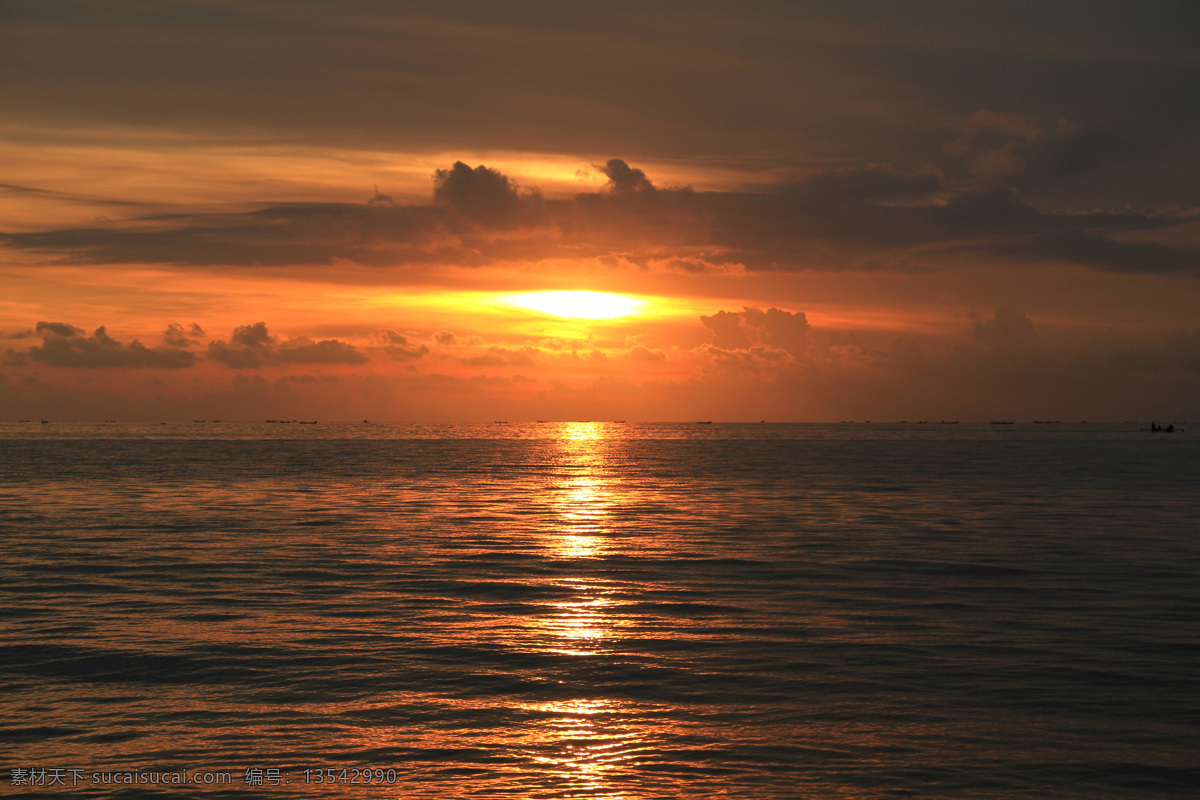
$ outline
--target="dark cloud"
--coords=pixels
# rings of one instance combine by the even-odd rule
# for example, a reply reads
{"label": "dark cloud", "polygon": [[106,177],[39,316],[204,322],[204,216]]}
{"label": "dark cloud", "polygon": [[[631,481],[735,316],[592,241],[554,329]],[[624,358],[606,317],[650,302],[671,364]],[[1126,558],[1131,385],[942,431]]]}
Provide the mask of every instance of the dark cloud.
{"label": "dark cloud", "polygon": [[359,364],[367,362],[368,358],[351,345],[335,340],[314,341],[304,336],[284,341],[269,333],[265,323],[258,322],[251,325],[241,326],[235,329],[228,343],[222,340],[211,342],[208,347],[208,357],[235,369],[257,368],[266,365],[293,364]]}
{"label": "dark cloud", "polygon": [[429,353],[429,348],[425,345],[411,342],[407,336],[390,329],[385,329],[379,332],[385,343],[385,351],[390,359],[404,362],[418,360]]}
{"label": "dark cloud", "polygon": [[497,170],[481,165],[473,169],[461,161],[456,161],[450,170],[437,170],[434,174],[434,199],[446,202],[468,216],[486,219],[514,208],[519,200],[516,184]]}
{"label": "dark cloud", "polygon": [[278,266],[305,264],[331,264],[338,258],[366,265],[437,263],[464,257],[463,241],[455,235],[455,218],[428,207],[396,207],[331,203],[295,203],[264,208],[241,214],[177,214],[138,218],[111,225],[0,235],[0,242],[15,248],[65,256],[72,260],[93,263],[127,263],[187,265]]}
{"label": "dark cloud", "polygon": [[437,170],[434,174],[434,201],[445,203],[467,218],[486,225],[508,227],[522,222],[529,224],[541,221],[541,196],[536,192],[521,192],[515,182],[495,169],[482,165],[472,168],[458,160],[449,170]]}
{"label": "dark cloud", "polygon": [[229,265],[331,264],[341,260],[374,266],[480,266],[499,261],[534,262],[551,258],[611,259],[640,268],[711,272],[856,268],[936,268],[969,255],[975,258],[1073,263],[1113,272],[1200,275],[1200,251],[1161,243],[1121,241],[1121,233],[1170,229],[1194,218],[1177,212],[1105,211],[1078,213],[1045,210],[1023,201],[1009,186],[952,186],[934,170],[905,173],[884,165],[818,171],[784,185],[752,192],[696,192],[689,189],[655,189],[642,172],[615,158],[606,165],[610,189],[553,202],[519,189],[507,176],[486,166],[472,168],[460,162],[435,174],[434,203],[425,206],[290,204],[242,214],[162,216],[109,226],[41,232],[0,234],[0,240],[13,248],[39,251],[94,263],[155,263]]}
{"label": "dark cloud", "polygon": [[179,323],[170,323],[164,333],[162,338],[165,345],[170,347],[183,348],[198,343],[206,337],[206,333],[198,324],[193,323],[186,329]]}
{"label": "dark cloud", "polygon": [[610,179],[608,186],[612,191],[620,193],[643,192],[652,192],[656,190],[641,168],[632,168],[623,160],[615,157],[606,162],[606,165],[597,168]]}
{"label": "dark cloud", "polygon": [[808,348],[810,328],[805,313],[771,308],[765,311],[755,308],[745,308],[740,312],[719,311],[716,315],[700,317],[701,322],[714,333],[713,347],[723,350],[745,349],[759,346],[797,354]]}
{"label": "dark cloud", "polygon": [[992,319],[981,322],[974,314],[973,334],[976,341],[988,347],[1004,349],[1038,344],[1039,339],[1032,320],[1022,313],[1013,308],[997,308]]}
{"label": "dark cloud", "polygon": [[[349,0],[334,8],[280,3],[162,2],[148,16],[145,2],[110,0],[104,4],[9,2],[0,32],[0,87],[7,118],[36,130],[182,130],[223,134],[253,130],[267,141],[311,142],[428,152],[448,147],[553,153],[665,153],[696,159],[762,158],[785,169],[811,166],[813,153],[843,162],[872,160],[917,166],[940,154],[939,130],[948,118],[968,118],[984,104],[994,115],[1054,120],[1061,114],[1088,131],[1113,131],[1111,142],[1161,140],[1150,178],[1138,176],[1107,193],[1104,202],[1118,202],[1121,188],[1196,198],[1194,181],[1172,180],[1174,145],[1195,165],[1200,74],[1195,56],[1196,3],[1183,0],[1139,4],[1064,2],[1045,4],[912,2],[894,8],[884,3],[706,3],[701,15],[689,4],[443,4]],[[1069,172],[1098,159],[1095,143],[1077,142],[1053,169]],[[1016,153],[1028,166],[1038,159]]]}
{"label": "dark cloud", "polygon": [[1124,242],[1110,239],[1081,230],[1066,230],[998,244],[993,250],[994,254],[1036,262],[1057,261],[1084,264],[1111,272],[1135,274],[1161,274],[1200,275],[1200,253],[1153,242]]}
{"label": "dark cloud", "polygon": [[9,363],[22,363],[27,359],[59,367],[88,368],[153,368],[174,369],[194,366],[196,359],[195,354],[182,348],[166,345],[149,348],[136,339],[127,344],[108,336],[105,326],[99,326],[91,336],[87,336],[84,330],[69,324],[54,322],[38,322],[35,332],[42,337],[43,345],[19,352],[8,350]]}

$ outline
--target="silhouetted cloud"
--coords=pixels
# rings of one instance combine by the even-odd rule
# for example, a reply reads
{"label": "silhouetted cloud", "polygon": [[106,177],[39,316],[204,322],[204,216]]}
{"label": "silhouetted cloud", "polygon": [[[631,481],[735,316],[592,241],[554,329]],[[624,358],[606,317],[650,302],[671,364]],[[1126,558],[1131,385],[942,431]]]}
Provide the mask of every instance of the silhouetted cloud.
{"label": "silhouetted cloud", "polygon": [[652,192],[656,190],[641,168],[631,168],[623,159],[614,158],[607,161],[605,165],[597,168],[609,178],[609,188],[616,193],[642,192]]}
{"label": "silhouetted cloud", "polygon": [[170,347],[184,348],[197,343],[207,337],[206,333],[198,324],[193,323],[186,329],[179,323],[170,323],[162,336],[164,344]]}
{"label": "silhouetted cloud", "polygon": [[796,355],[808,347],[810,327],[805,314],[801,312],[791,312],[772,307],[765,311],[748,307],[739,312],[720,311],[714,315],[700,317],[701,322],[714,333],[713,347],[723,350],[745,349],[760,346],[783,350]]}
{"label": "silhouetted cloud", "polygon": [[472,168],[458,160],[449,170],[437,170],[434,174],[434,200],[445,203],[467,218],[485,225],[507,227],[523,222],[528,224],[538,221],[541,215],[541,196],[535,191],[521,192],[515,182],[495,169],[482,165]]}
{"label": "silhouetted cloud", "polygon": [[195,354],[185,349],[166,345],[150,348],[135,339],[126,344],[108,336],[105,325],[98,327],[90,337],[84,330],[66,323],[38,322],[35,331],[44,340],[41,346],[22,351],[8,350],[8,362],[18,364],[28,359],[58,367],[89,368],[152,368],[175,369],[193,366],[197,360]]}
{"label": "silhouetted cloud", "polygon": [[426,345],[412,342],[404,335],[390,329],[385,329],[379,332],[385,344],[384,349],[390,359],[397,361],[412,361],[420,359],[429,353],[429,349]]}
{"label": "silhouetted cloud", "polygon": [[257,368],[266,365],[301,363],[314,364],[359,364],[367,362],[368,358],[353,346],[336,340],[315,341],[303,336],[283,341],[270,334],[265,323],[258,322],[251,325],[241,326],[235,329],[228,343],[222,340],[211,342],[208,347],[208,357],[235,369]]}
{"label": "silhouetted cloud", "polygon": [[1120,234],[1168,229],[1193,221],[1187,213],[1130,211],[1051,212],[1022,201],[1010,186],[951,186],[935,171],[902,172],[884,165],[816,171],[793,182],[752,192],[696,192],[689,189],[656,189],[642,171],[614,158],[604,167],[611,184],[607,191],[581,194],[570,200],[545,201],[535,192],[522,192],[506,175],[484,165],[472,168],[461,162],[435,174],[434,203],[422,206],[297,203],[240,214],[163,216],[91,228],[0,234],[7,246],[97,263],[155,263],[231,265],[331,264],[339,260],[378,266],[480,266],[499,261],[533,262],[553,258],[613,259],[632,268],[737,274],[747,270],[791,271],[845,268],[939,269],[948,257],[1074,263],[1112,272],[1200,275],[1200,251],[1163,243],[1121,241]]}
{"label": "silhouetted cloud", "polygon": [[975,340],[989,347],[1004,348],[1033,345],[1038,343],[1038,336],[1033,323],[1026,315],[1013,308],[1005,307],[996,310],[992,319],[981,322],[974,314],[973,332]]}

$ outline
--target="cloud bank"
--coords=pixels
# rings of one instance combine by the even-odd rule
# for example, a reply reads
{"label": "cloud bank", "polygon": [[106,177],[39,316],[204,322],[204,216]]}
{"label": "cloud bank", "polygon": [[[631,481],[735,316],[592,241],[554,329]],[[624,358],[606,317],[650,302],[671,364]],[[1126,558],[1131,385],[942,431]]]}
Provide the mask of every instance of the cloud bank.
{"label": "cloud bank", "polygon": [[1172,243],[1127,240],[1130,234],[1150,235],[1195,221],[1193,213],[1104,210],[1074,213],[1041,209],[1021,200],[1013,187],[949,181],[935,170],[905,172],[883,165],[817,171],[792,181],[750,192],[699,192],[686,188],[659,188],[640,170],[615,157],[599,169],[610,179],[605,189],[564,200],[547,200],[494,169],[460,162],[435,173],[433,199],[428,205],[298,203],[274,206],[239,214],[158,216],[93,227],[0,235],[6,246],[91,263],[193,266],[330,265],[347,262],[384,268],[415,269],[568,259],[617,259],[642,270],[651,264],[674,266],[682,271],[713,270],[793,271],[843,269],[938,269],[965,259],[1070,264],[1116,273],[1200,276],[1200,251]]}

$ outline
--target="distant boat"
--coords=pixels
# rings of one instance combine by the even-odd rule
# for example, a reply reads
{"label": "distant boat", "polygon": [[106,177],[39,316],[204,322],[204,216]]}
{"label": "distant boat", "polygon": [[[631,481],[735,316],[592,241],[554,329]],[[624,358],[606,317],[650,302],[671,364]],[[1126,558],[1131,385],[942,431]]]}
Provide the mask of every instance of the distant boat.
{"label": "distant boat", "polygon": [[317,421],[299,421],[299,424],[309,425],[313,425],[317,424]]}
{"label": "distant boat", "polygon": [[698,421],[697,425],[698,424],[706,425],[708,424],[712,424],[711,420],[704,421],[702,420],[703,421]]}
{"label": "distant boat", "polygon": [[958,424],[958,420],[951,421],[941,420],[940,424]]}
{"label": "distant boat", "polygon": [[990,424],[997,425],[1009,425],[1014,424],[1011,420],[993,420]]}
{"label": "distant boat", "polygon": [[623,420],[618,420],[614,421],[614,424],[623,424],[627,421]]}

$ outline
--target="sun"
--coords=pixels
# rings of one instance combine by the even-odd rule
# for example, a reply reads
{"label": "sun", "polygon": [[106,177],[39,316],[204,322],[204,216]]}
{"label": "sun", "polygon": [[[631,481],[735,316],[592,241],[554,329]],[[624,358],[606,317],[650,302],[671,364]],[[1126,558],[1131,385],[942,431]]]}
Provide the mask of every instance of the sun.
{"label": "sun", "polygon": [[644,304],[642,300],[620,294],[578,290],[580,291],[547,291],[508,295],[505,301],[509,304],[564,318],[587,319],[608,319],[629,315],[638,311]]}

